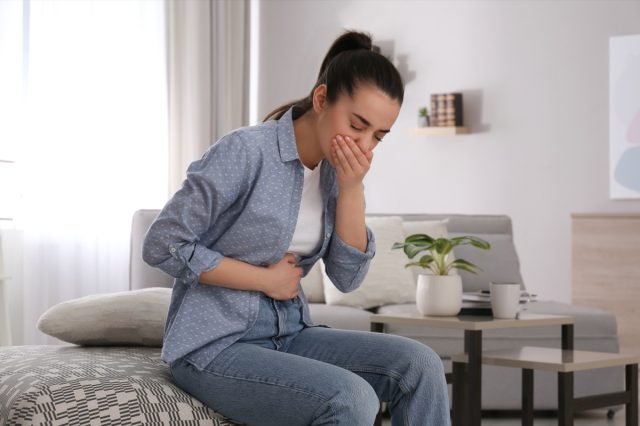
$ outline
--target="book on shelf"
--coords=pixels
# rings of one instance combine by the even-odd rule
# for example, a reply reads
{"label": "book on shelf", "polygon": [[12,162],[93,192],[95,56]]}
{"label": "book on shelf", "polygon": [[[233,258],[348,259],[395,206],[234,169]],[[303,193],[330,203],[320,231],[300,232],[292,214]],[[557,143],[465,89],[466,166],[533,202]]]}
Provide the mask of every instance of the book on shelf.
{"label": "book on shelf", "polygon": [[431,94],[431,125],[435,127],[459,127],[463,126],[463,100],[462,93],[447,93],[443,94]]}

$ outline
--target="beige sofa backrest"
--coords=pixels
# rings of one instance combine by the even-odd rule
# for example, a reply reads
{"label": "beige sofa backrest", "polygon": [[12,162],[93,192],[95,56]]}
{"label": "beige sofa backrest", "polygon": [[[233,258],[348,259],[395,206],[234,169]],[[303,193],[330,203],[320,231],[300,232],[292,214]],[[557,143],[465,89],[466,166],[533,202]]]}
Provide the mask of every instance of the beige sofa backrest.
{"label": "beige sofa backrest", "polygon": [[[473,215],[451,214],[392,214],[367,214],[367,216],[376,217],[393,215],[400,216],[406,221],[440,220],[449,217],[448,230],[450,236],[463,235],[475,235],[486,239],[492,243],[493,248],[487,252],[466,246],[456,248],[454,253],[457,258],[461,258],[482,266],[484,270],[477,275],[460,271],[465,291],[488,289],[489,281],[523,282],[520,273],[519,261],[512,238],[512,224],[510,218],[505,215]],[[156,268],[151,267],[142,260],[142,245],[145,235],[151,224],[160,212],[156,209],[137,210],[133,216],[131,236],[130,269],[130,289],[138,289],[158,286],[171,288],[173,284],[173,278]]]}

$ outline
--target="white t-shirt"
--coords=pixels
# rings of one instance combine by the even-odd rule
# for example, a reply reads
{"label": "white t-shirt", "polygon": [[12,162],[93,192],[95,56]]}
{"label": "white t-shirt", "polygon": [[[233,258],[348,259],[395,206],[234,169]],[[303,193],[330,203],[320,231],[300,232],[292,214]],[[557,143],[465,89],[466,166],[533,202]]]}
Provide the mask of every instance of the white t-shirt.
{"label": "white t-shirt", "polygon": [[295,231],[288,251],[301,256],[309,256],[315,253],[321,244],[323,235],[324,209],[320,187],[320,171],[323,160],[312,170],[304,165],[304,180],[301,203]]}

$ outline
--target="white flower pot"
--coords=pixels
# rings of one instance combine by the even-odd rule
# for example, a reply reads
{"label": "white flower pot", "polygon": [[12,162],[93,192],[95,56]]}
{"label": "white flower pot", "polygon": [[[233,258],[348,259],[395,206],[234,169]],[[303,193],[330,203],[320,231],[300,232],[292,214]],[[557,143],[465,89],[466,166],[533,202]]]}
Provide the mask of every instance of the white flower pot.
{"label": "white flower pot", "polygon": [[450,276],[428,275],[419,274],[416,292],[416,302],[418,310],[423,316],[455,316],[460,312],[462,304],[462,284],[461,277],[456,275]]}

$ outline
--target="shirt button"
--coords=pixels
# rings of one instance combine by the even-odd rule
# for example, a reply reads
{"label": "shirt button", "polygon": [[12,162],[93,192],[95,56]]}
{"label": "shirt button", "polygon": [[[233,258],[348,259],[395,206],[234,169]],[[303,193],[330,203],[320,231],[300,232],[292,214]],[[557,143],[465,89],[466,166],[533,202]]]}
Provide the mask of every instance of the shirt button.
{"label": "shirt button", "polygon": [[327,233],[326,236],[328,238],[332,235],[329,233]]}
{"label": "shirt button", "polygon": [[171,247],[169,251],[171,252],[169,253],[174,253],[176,252],[176,248],[175,247]]}

